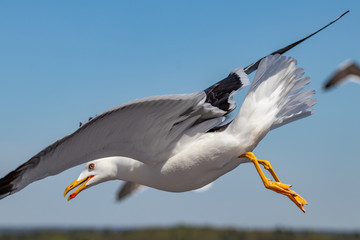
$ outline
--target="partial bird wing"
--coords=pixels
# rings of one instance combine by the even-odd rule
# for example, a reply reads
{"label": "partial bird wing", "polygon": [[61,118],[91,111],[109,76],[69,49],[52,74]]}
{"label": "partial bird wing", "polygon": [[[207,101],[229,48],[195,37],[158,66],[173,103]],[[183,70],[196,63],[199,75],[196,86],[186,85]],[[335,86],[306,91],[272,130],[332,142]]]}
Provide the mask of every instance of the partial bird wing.
{"label": "partial bird wing", "polygon": [[[348,10],[332,21],[328,24],[311,34],[302,39],[291,44],[283,48],[279,49],[275,51],[268,55],[274,55],[278,54],[282,55],[283,54],[294,47],[306,40],[310,38],[316,34],[323,30],[337,21],[348,13],[349,13],[349,10]],[[245,73],[249,75],[250,74],[257,69],[262,59],[266,57],[267,56],[264,57],[244,68]]]}
{"label": "partial bird wing", "polygon": [[117,195],[116,198],[117,201],[121,201],[125,199],[127,197],[131,195],[135,192],[139,190],[140,188],[144,187],[146,187],[142,185],[137,183],[131,182],[126,182],[121,186],[120,190]]}
{"label": "partial bird wing", "polygon": [[355,62],[351,61],[339,68],[339,70],[334,73],[332,77],[330,77],[328,81],[324,84],[323,88],[324,90],[328,90],[333,87],[339,84],[347,79],[347,77],[351,76],[355,76],[359,78],[360,78],[360,68]]}
{"label": "partial bird wing", "polygon": [[[116,199],[117,201],[121,201],[128,197],[136,192],[139,192],[139,190],[147,188],[146,186],[137,183],[131,182],[124,182],[126,183],[122,184],[117,194]],[[194,192],[204,192],[208,190],[212,187],[213,183],[213,182],[210,183],[198,189],[192,190]]]}

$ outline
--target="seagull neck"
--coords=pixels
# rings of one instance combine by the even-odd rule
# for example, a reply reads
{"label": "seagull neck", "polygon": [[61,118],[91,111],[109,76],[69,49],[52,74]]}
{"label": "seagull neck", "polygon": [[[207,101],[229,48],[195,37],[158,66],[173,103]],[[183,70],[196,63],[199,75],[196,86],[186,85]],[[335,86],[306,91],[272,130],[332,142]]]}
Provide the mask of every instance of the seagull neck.
{"label": "seagull neck", "polygon": [[150,181],[149,176],[149,171],[150,173],[153,169],[151,168],[147,165],[139,161],[130,158],[122,157],[115,157],[117,158],[113,158],[114,164],[115,164],[117,169],[116,174],[116,179],[118,179],[126,181],[130,181],[138,183],[142,183]]}

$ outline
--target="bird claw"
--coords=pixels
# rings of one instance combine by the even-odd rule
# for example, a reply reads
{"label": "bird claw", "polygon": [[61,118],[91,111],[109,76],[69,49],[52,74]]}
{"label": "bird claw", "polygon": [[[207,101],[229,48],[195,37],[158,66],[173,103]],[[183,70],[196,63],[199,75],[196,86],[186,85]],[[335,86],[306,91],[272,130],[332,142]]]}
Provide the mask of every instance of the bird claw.
{"label": "bird claw", "polygon": [[[258,160],[252,152],[247,152],[239,156],[241,158],[248,158],[254,165],[266,188],[272,190],[276,192],[284,195],[288,197],[293,202],[305,213],[304,205],[307,205],[307,203],[305,199],[304,199],[294,191],[290,189],[291,185],[286,184],[282,183],[276,174],[269,161],[265,160]],[[270,173],[273,177],[275,181],[276,182],[274,182],[267,178],[261,169],[259,164],[263,165],[266,170],[270,172]]]}
{"label": "bird claw", "polygon": [[282,194],[286,196],[293,202],[305,213],[306,211],[303,206],[308,204],[307,201],[294,191],[289,189],[292,186],[290,185],[279,182],[271,182],[271,179],[265,186],[265,187],[278,193]]}
{"label": "bird claw", "polygon": [[283,190],[290,190],[288,189],[292,186],[291,185],[285,184],[281,182],[270,182],[275,185],[279,188]]}

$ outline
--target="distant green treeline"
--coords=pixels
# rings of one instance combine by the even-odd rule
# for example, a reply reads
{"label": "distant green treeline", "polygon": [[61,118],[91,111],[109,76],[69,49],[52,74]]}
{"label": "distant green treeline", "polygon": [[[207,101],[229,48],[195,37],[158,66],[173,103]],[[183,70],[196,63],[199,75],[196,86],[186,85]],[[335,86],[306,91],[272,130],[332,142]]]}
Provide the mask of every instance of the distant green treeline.
{"label": "distant green treeline", "polygon": [[310,232],[286,231],[279,230],[269,231],[258,231],[227,229],[206,228],[182,227],[166,228],[154,228],[134,230],[125,231],[105,230],[93,231],[95,230],[48,230],[20,231],[18,232],[14,230],[10,231],[0,231],[0,240],[104,240],[102,239],[111,240],[203,240],[286,240],[292,239],[297,240],[360,240],[360,234],[356,233],[348,233],[344,234],[336,233]]}

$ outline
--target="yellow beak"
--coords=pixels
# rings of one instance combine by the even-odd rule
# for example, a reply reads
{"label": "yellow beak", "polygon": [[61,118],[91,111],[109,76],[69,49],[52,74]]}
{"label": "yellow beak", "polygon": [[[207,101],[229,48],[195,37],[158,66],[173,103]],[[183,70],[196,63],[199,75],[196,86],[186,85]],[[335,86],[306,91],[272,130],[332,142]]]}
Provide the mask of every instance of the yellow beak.
{"label": "yellow beak", "polygon": [[68,201],[76,197],[81,191],[87,187],[86,184],[90,179],[94,177],[94,175],[91,175],[87,177],[80,180],[76,180],[67,187],[64,192],[64,197],[65,197],[67,193],[81,184],[82,184],[79,188],[74,191],[68,198],[67,201]]}

